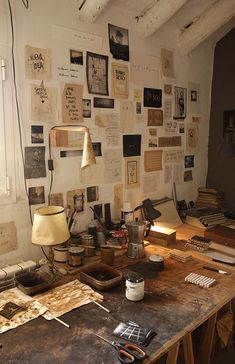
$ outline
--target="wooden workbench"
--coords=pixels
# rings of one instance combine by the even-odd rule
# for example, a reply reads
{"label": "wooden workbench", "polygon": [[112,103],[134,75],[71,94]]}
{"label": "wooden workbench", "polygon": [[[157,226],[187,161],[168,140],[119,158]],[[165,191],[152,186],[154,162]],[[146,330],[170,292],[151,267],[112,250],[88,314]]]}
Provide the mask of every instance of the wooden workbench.
{"label": "wooden workbench", "polygon": [[[168,248],[148,246],[145,250],[146,254],[146,265],[148,256],[153,253],[162,254],[165,258],[164,272],[157,273],[154,277],[148,278],[148,269],[145,270],[145,293],[144,300],[139,302],[128,301],[125,296],[125,285],[124,281],[117,287],[103,293],[104,297],[103,305],[111,310],[111,314],[106,312],[92,303],[74,310],[60,317],[72,327],[68,328],[53,320],[49,322],[40,317],[25,324],[0,336],[0,342],[3,346],[0,350],[0,363],[49,364],[112,364],[119,363],[114,349],[94,335],[97,333],[109,339],[117,339],[111,334],[119,322],[125,322],[131,320],[145,327],[153,327],[157,334],[146,348],[148,357],[143,364],[156,363],[158,358],[165,353],[168,353],[168,364],[176,363],[177,354],[180,342],[184,344],[186,363],[193,364],[191,335],[200,325],[205,324],[203,341],[199,349],[202,364],[209,363],[212,343],[211,337],[216,319],[217,312],[235,297],[235,271],[226,265],[227,276],[203,269],[204,262],[196,258],[192,261],[185,263],[178,262],[170,258]],[[216,279],[217,283],[208,289],[184,282],[184,278],[191,272],[202,274]],[[130,265],[138,262],[123,255],[115,258],[115,266],[122,267],[124,275],[130,269]]]}

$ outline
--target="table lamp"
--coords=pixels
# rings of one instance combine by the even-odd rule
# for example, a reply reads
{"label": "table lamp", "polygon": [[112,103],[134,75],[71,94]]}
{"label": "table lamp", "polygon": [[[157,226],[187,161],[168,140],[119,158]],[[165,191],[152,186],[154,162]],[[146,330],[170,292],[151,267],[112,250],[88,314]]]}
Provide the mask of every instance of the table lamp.
{"label": "table lamp", "polygon": [[42,247],[45,246],[49,247],[48,261],[49,265],[49,269],[52,274],[54,265],[53,261],[54,256],[52,247],[63,243],[67,241],[70,237],[68,227],[64,210],[64,208],[60,206],[47,206],[39,208],[34,211],[34,217],[32,231],[32,237],[31,239],[33,244],[38,245]]}

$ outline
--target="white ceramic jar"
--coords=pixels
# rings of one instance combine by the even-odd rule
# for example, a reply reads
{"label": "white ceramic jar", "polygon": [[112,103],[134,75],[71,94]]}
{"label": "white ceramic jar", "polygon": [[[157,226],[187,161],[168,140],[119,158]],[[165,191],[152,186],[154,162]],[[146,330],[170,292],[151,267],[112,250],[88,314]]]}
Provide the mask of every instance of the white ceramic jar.
{"label": "white ceramic jar", "polygon": [[128,300],[135,301],[139,301],[143,299],[144,297],[144,278],[140,275],[136,273],[130,273],[126,279],[126,297]]}

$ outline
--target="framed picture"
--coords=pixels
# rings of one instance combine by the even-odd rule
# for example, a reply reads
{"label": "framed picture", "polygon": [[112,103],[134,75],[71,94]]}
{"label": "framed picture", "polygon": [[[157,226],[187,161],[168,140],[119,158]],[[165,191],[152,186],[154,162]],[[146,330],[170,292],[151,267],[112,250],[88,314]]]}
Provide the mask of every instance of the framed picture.
{"label": "framed picture", "polygon": [[87,52],[86,67],[88,92],[91,94],[109,95],[108,88],[108,56],[96,54],[95,53]]}
{"label": "framed picture", "polygon": [[184,119],[186,118],[186,114],[187,96],[187,89],[185,88],[175,86],[175,108],[174,119]]}
{"label": "framed picture", "polygon": [[125,163],[125,186],[126,188],[130,188],[139,187],[140,185],[140,174],[139,165],[140,161],[139,158],[126,158]]}
{"label": "framed picture", "polygon": [[110,53],[112,54],[115,59],[120,59],[125,61],[129,61],[129,40],[128,29],[126,29],[110,24],[108,24],[109,38],[110,49]]}

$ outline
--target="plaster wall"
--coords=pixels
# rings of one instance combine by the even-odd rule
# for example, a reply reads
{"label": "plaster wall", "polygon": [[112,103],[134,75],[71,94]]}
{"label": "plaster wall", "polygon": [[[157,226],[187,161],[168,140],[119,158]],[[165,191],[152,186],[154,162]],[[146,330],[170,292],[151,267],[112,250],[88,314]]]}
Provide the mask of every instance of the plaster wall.
{"label": "plaster wall", "polygon": [[[66,55],[70,48],[82,48],[69,40],[65,41],[52,38],[52,25],[58,25],[68,28],[101,36],[103,40],[101,49],[94,50],[84,47],[84,51],[93,51],[97,53],[109,55],[111,62],[112,56],[109,52],[108,29],[108,23],[129,29],[129,41],[130,51],[141,52],[143,60],[146,54],[157,57],[160,64],[160,51],[162,47],[174,51],[175,80],[163,79],[159,68],[159,82],[155,88],[163,88],[164,83],[170,83],[174,85],[188,88],[188,81],[200,83],[201,103],[201,114],[202,120],[199,126],[199,151],[195,156],[193,172],[193,181],[180,183],[176,187],[178,200],[184,199],[188,201],[196,199],[197,193],[197,188],[206,184],[209,117],[213,52],[213,43],[209,41],[200,46],[189,56],[181,56],[177,44],[179,30],[174,22],[169,22],[165,25],[155,34],[147,39],[143,39],[135,32],[134,14],[110,3],[104,12],[93,25],[79,22],[74,10],[74,2],[62,0],[30,0],[29,9],[25,9],[21,1],[11,1],[13,14],[15,38],[15,49],[17,84],[19,95],[22,137],[24,146],[31,146],[31,125],[44,125],[44,144],[46,148],[46,161],[48,156],[48,131],[55,123],[31,122],[30,117],[30,85],[38,81],[25,79],[24,53],[25,45],[51,49],[52,69],[52,79],[45,82],[46,85],[58,87],[58,101],[59,99],[60,82],[54,72],[56,64],[63,64]],[[10,264],[23,259],[38,258],[40,254],[39,247],[33,247],[30,240],[31,234],[31,225],[29,215],[29,209],[24,186],[22,160],[20,155],[19,132],[16,117],[14,117],[14,131],[16,156],[15,161],[17,203],[0,206],[0,223],[15,221],[17,229],[18,249],[0,256],[0,266]],[[157,172],[156,191],[147,196],[143,194],[142,184],[143,168],[143,151],[148,149],[144,141],[147,126],[147,109],[144,109],[144,123],[134,123],[133,134],[142,134],[143,142],[141,148],[141,187],[130,190],[124,190],[124,201],[129,200],[133,208],[141,203],[142,199],[147,197],[156,199],[172,195],[172,184],[164,184],[164,165],[162,171]],[[88,187],[81,184],[79,169],[79,163],[75,157],[58,162],[60,167],[55,174],[53,192],[63,192],[65,197],[68,190]],[[0,0],[0,44],[7,48],[10,60],[10,29],[8,5],[6,0]],[[111,203],[112,209],[112,218],[116,219],[120,217],[113,205],[113,184],[100,184],[99,189],[100,197],[98,203]],[[79,230],[85,229],[93,215],[87,203],[84,212],[80,214]],[[45,185],[45,196],[49,187],[49,175],[47,171],[47,177],[33,180],[27,180],[27,187]],[[91,128],[95,127],[94,118],[96,113],[101,111],[92,109],[92,119],[85,119],[84,124]],[[84,98],[94,98],[87,91],[86,81],[84,72],[84,79],[79,82],[84,84]],[[133,100],[133,91],[138,85],[130,84],[130,93],[129,100]],[[163,127],[158,127],[158,136],[166,135]],[[119,113],[119,101],[115,100],[115,112]],[[187,115],[184,124],[191,122],[191,115]],[[61,123],[61,116],[60,105],[58,105],[59,113],[59,123]],[[182,146],[185,147],[185,138],[182,134]],[[31,206],[32,214],[34,209],[38,206]],[[123,164],[123,180],[124,184],[124,161]]]}

